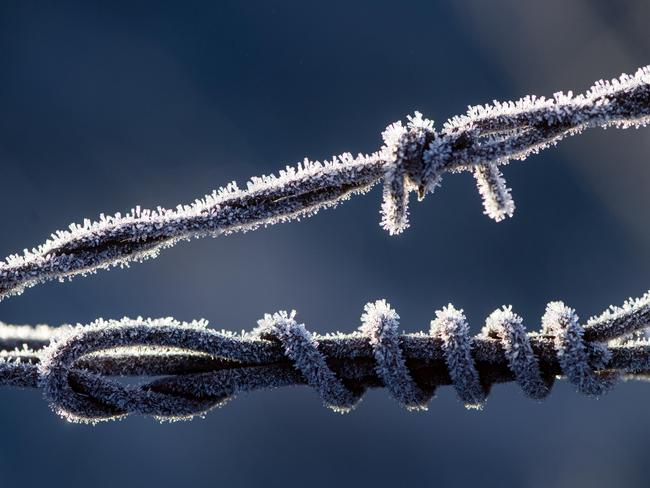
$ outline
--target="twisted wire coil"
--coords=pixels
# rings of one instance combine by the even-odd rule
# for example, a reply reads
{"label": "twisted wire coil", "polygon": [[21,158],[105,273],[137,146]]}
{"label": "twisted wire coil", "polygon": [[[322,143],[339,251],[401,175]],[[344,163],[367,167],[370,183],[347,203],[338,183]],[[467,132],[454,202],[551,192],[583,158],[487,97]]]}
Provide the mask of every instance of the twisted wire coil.
{"label": "twisted wire coil", "polygon": [[[574,311],[560,302],[548,303],[540,333],[527,333],[521,318],[505,307],[490,314],[481,333],[472,338],[463,312],[450,305],[437,312],[428,333],[402,334],[399,330],[399,316],[383,299],[366,305],[359,330],[351,334],[316,336],[295,320],[295,313],[280,312],[264,316],[252,332],[239,335],[207,328],[205,322],[181,323],[170,320],[145,320],[99,321],[86,326],[58,330],[47,346],[37,351],[14,351],[15,358],[0,359],[0,384],[40,387],[53,410],[67,420],[92,423],[119,418],[134,413],[170,420],[199,416],[242,392],[304,383],[314,388],[327,406],[340,413],[352,410],[369,387],[385,387],[393,398],[409,410],[424,410],[438,385],[451,384],[467,407],[481,408],[493,384],[515,380],[527,396],[538,401],[548,395],[556,375],[562,375],[582,393],[596,397],[610,390],[622,374],[650,371],[650,346],[646,343],[614,344],[610,341],[645,327],[650,310],[648,295],[626,308],[613,309],[582,327]],[[144,384],[122,384],[109,376],[162,376]],[[44,336],[33,341],[43,343]]]}

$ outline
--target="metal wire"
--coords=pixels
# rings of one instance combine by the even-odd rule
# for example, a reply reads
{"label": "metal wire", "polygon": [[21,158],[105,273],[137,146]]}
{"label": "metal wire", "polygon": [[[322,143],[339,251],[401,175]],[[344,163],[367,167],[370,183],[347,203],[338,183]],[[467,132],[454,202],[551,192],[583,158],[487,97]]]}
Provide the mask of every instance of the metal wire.
{"label": "metal wire", "polygon": [[[220,405],[240,392],[305,383],[317,390],[325,404],[341,413],[353,409],[368,388],[383,387],[401,404],[410,409],[425,409],[437,386],[452,384],[466,407],[482,407],[492,384],[516,380],[526,395],[538,400],[547,396],[557,374],[563,376],[582,393],[597,396],[609,391],[620,378],[646,378],[650,368],[650,343],[636,336],[650,323],[650,298],[648,294],[592,318],[583,327],[573,310],[558,301],[548,304],[540,333],[526,332],[522,319],[506,307],[492,313],[481,333],[471,338],[464,314],[450,305],[437,312],[427,333],[400,334],[397,313],[383,300],[366,305],[360,329],[352,334],[314,335],[296,322],[294,313],[281,312],[265,316],[253,332],[239,335],[207,328],[206,321],[183,323],[170,319],[124,319],[120,321],[98,321],[85,326],[59,328],[0,325],[0,385],[40,388],[53,410],[68,420],[93,423],[137,413],[167,420],[192,418]],[[640,127],[650,122],[650,67],[609,82],[599,82],[583,95],[556,93],[552,99],[527,97],[518,101],[471,108],[466,116],[452,118],[439,133],[417,111],[406,124],[392,123],[383,134],[384,146],[370,156],[344,154],[324,163],[307,161],[276,176],[254,177],[243,191],[233,183],[196,202],[173,210],[135,210],[124,216],[104,217],[57,233],[43,245],[0,262],[0,300],[47,280],[67,278],[156,256],[160,250],[188,238],[245,231],[310,215],[384,182],[381,225],[393,235],[408,228],[408,194],[416,191],[420,199],[440,185],[443,173],[473,171],[486,214],[498,222],[514,213],[514,203],[498,166],[525,157],[589,127]],[[124,384],[112,377],[152,377],[148,382]]]}
{"label": "metal wire", "polygon": [[390,125],[383,133],[384,144],[378,151],[368,155],[343,154],[323,163],[306,160],[295,167],[288,167],[279,174],[252,178],[245,190],[232,183],[189,205],[180,205],[174,210],[163,209],[147,210],[137,207],[125,215],[101,216],[98,221],[70,225],[69,230],[56,232],[43,244],[20,255],[12,255],[0,264],[0,300],[23,292],[26,288],[45,281],[69,278],[154,257],[163,249],[190,238],[242,232],[315,214],[322,209],[335,206],[354,195],[366,192],[383,179],[384,185],[381,225],[393,235],[408,227],[408,199],[411,192],[417,192],[420,199],[440,185],[442,176],[448,172],[472,171],[483,199],[485,213],[498,222],[514,213],[514,202],[498,167],[514,159],[522,159],[569,136],[591,127],[641,127],[650,121],[650,67],[640,68],[633,76],[624,75],[610,82],[600,81],[583,95],[556,93],[552,99],[526,97],[516,101],[484,106],[471,107],[467,115],[450,119],[439,132],[434,130],[432,121],[424,119],[417,111],[404,127],[400,122]]}
{"label": "metal wire", "polygon": [[[452,384],[467,407],[482,407],[493,383],[516,381],[528,397],[538,400],[547,396],[557,374],[565,377],[582,393],[596,397],[610,390],[619,378],[644,378],[650,370],[650,342],[629,336],[647,326],[650,315],[650,294],[645,296],[608,310],[581,327],[573,310],[558,302],[549,303],[540,333],[526,332],[520,317],[507,308],[493,312],[479,335],[470,338],[468,324],[462,312],[450,305],[437,312],[428,333],[399,333],[398,314],[383,300],[366,305],[360,329],[351,334],[313,335],[295,320],[295,314],[283,312],[265,316],[251,333],[235,334],[208,328],[206,321],[183,323],[170,319],[126,319],[48,329],[49,339],[44,329],[3,325],[0,329],[0,348],[23,340],[25,347],[0,354],[0,385],[41,388],[54,411],[70,421],[91,423],[122,418],[132,412],[164,420],[177,420],[202,415],[243,392],[305,383],[317,390],[325,405],[339,412],[351,411],[368,388],[383,387],[407,409],[425,409],[437,386]],[[125,384],[111,377],[153,377],[146,383]]]}

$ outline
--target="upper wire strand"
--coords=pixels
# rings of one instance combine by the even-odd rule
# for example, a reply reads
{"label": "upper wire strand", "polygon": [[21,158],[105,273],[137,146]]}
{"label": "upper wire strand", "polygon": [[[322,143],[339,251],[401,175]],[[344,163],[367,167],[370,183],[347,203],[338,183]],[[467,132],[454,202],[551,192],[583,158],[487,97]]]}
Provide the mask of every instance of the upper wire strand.
{"label": "upper wire strand", "polygon": [[444,173],[472,170],[484,205],[484,213],[498,222],[514,214],[514,201],[498,166],[526,157],[590,127],[642,127],[650,121],[650,67],[643,67],[633,75],[624,75],[609,82],[599,81],[585,94],[557,93],[551,98],[526,97],[516,101],[471,107],[466,115],[450,119],[438,133],[431,122],[416,111],[404,127],[400,122],[389,125],[383,133],[384,144],[376,153],[353,155],[345,153],[323,162],[306,160],[294,167],[287,167],[278,174],[253,177],[243,189],[233,182],[188,205],[178,205],[174,210],[161,208],[149,210],[137,206],[125,215],[102,216],[96,221],[84,220],[83,224],[71,224],[68,230],[55,232],[45,243],[22,254],[11,255],[0,263],[0,300],[21,293],[28,287],[50,280],[62,280],[155,257],[164,249],[189,238],[245,232],[260,227],[307,217],[323,209],[334,207],[354,195],[365,193],[380,181],[384,182],[381,225],[391,234],[399,234],[409,226],[408,201],[410,192],[417,192],[419,200],[440,185]]}

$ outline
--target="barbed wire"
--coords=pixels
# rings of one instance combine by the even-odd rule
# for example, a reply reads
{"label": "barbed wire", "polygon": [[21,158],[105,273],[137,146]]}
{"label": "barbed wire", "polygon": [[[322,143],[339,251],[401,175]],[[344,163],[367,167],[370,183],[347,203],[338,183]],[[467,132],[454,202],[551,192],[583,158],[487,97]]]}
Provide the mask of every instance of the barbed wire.
{"label": "barbed wire", "polygon": [[650,67],[643,67],[632,76],[624,75],[610,82],[600,81],[584,94],[556,93],[551,99],[528,96],[517,101],[470,107],[467,115],[450,119],[438,133],[432,123],[416,112],[404,126],[400,121],[391,125],[382,133],[384,144],[378,152],[355,156],[346,153],[323,162],[306,160],[295,167],[288,167],[279,174],[252,178],[242,190],[233,182],[190,205],[180,205],[174,210],[165,209],[145,210],[137,206],[125,215],[101,216],[95,223],[87,219],[81,224],[71,224],[68,231],[57,231],[41,246],[8,257],[0,265],[0,300],[23,292],[25,288],[49,280],[61,280],[154,257],[163,249],[190,238],[243,232],[265,226],[310,216],[325,208],[333,207],[355,195],[367,192],[383,178],[384,183],[381,225],[392,234],[398,234],[408,227],[408,199],[411,192],[416,191],[420,199],[440,185],[442,176],[449,172],[472,171],[483,199],[485,213],[498,222],[514,213],[514,203],[498,166],[517,159],[522,160],[531,154],[591,127],[641,127],[650,121]]}
{"label": "barbed wire", "polygon": [[[593,317],[582,327],[575,312],[561,302],[548,303],[540,333],[527,332],[520,317],[508,306],[491,313],[481,333],[471,338],[464,313],[450,305],[437,312],[428,333],[400,333],[397,313],[383,300],[367,304],[358,331],[348,334],[313,335],[295,320],[295,312],[266,315],[252,332],[237,334],[209,329],[205,320],[183,323],[171,318],[100,320],[82,327],[14,326],[0,323],[0,385],[40,388],[55,412],[68,420],[93,423],[138,413],[166,420],[190,419],[226,402],[240,392],[305,383],[318,391],[325,404],[340,413],[353,409],[368,388],[383,387],[406,409],[424,409],[439,385],[453,385],[465,406],[481,408],[493,384],[516,380],[526,395],[538,400],[547,396],[556,376],[563,376],[584,394],[598,396],[610,390],[620,378],[646,379],[650,370],[650,343],[642,336],[650,318],[650,294]],[[599,82],[583,95],[556,93],[552,99],[527,97],[517,101],[470,108],[467,115],[449,120],[438,133],[417,111],[404,126],[399,121],[384,130],[382,149],[369,155],[343,154],[323,163],[306,161],[275,176],[254,177],[242,191],[233,183],[189,205],[151,211],[137,207],[129,213],[71,225],[69,231],[58,231],[43,245],[0,262],[0,300],[22,292],[27,287],[53,279],[63,279],[156,256],[164,248],[194,237],[234,233],[308,216],[364,192],[383,179],[382,226],[394,235],[408,228],[408,198],[412,191],[421,199],[440,185],[444,172],[472,171],[487,215],[498,222],[514,213],[514,202],[498,166],[529,155],[589,127],[640,127],[650,122],[650,66],[610,82]],[[148,382],[126,385],[112,377],[154,377]]]}
{"label": "barbed wire", "polygon": [[[348,334],[314,335],[296,321],[294,311],[266,315],[252,332],[236,334],[208,328],[206,320],[183,323],[170,318],[146,319],[99,320],[91,324],[53,328],[1,325],[0,336],[0,385],[40,388],[54,411],[69,421],[91,423],[119,419],[136,412],[163,420],[180,420],[202,415],[241,393],[284,386],[306,384],[317,390],[324,403],[337,412],[347,412],[354,408],[368,388],[383,387],[401,404],[411,410],[423,410],[439,385],[453,385],[459,397],[469,408],[481,408],[493,384],[516,381],[528,397],[539,400],[547,396],[556,376],[564,376],[582,393],[596,397],[609,391],[619,379],[646,379],[650,370],[650,341],[635,334],[646,327],[650,318],[650,292],[639,299],[630,299],[621,307],[613,307],[581,326],[574,311],[559,301],[548,304],[540,332],[526,332],[522,319],[507,306],[490,314],[481,333],[471,338],[464,312],[449,305],[436,313],[428,333],[399,333],[399,315],[383,299],[366,305],[359,330]],[[116,377],[154,377],[150,382],[129,385],[111,378]],[[21,343],[22,347],[9,351],[9,346]]]}

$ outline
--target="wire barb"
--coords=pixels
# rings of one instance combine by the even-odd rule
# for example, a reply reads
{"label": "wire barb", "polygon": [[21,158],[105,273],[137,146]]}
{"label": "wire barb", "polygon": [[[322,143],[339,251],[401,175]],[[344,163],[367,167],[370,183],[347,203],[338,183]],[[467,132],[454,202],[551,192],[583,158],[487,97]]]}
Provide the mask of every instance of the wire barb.
{"label": "wire barb", "polygon": [[476,181],[478,190],[483,199],[484,213],[498,223],[507,217],[512,217],[515,209],[515,204],[501,172],[495,162],[483,165],[477,165],[474,169],[474,177]]}

